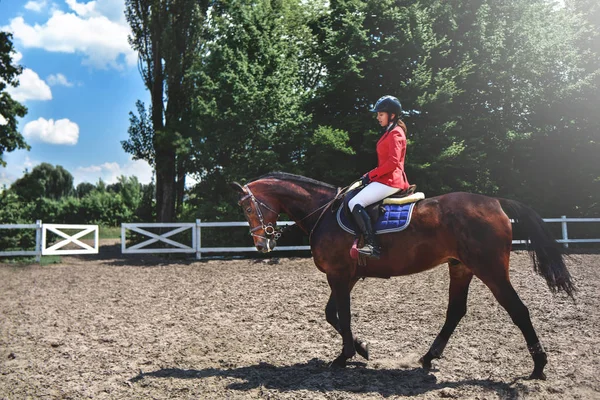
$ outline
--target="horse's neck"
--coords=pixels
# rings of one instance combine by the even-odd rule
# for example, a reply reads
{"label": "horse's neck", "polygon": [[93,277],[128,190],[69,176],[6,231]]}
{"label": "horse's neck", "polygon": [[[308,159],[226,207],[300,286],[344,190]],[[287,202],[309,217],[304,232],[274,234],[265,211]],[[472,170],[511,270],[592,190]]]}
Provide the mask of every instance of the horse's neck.
{"label": "horse's neck", "polygon": [[306,230],[310,231],[318,218],[320,214],[319,208],[323,206],[333,199],[336,194],[336,189],[324,186],[320,187],[309,184],[303,185],[299,183],[289,183],[285,185],[276,185],[274,194],[278,197],[281,210],[287,214],[290,218],[300,225]]}

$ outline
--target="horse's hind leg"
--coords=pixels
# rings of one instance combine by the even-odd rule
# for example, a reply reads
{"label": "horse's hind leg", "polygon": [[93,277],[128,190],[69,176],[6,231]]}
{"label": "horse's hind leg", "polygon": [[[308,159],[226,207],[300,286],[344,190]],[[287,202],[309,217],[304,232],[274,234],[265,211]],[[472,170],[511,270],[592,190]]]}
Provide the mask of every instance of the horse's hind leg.
{"label": "horse's hind leg", "polygon": [[429,350],[420,360],[424,369],[431,369],[431,360],[440,358],[452,334],[460,321],[467,311],[467,305],[468,289],[473,276],[473,273],[461,263],[452,261],[449,265],[450,277],[449,300],[445,323]]}
{"label": "horse's hind leg", "polygon": [[[341,335],[342,333],[339,322],[338,315],[338,311],[333,292],[330,296],[325,309],[326,319],[335,330]],[[360,339],[353,335],[354,346],[357,353],[364,358],[368,360],[369,358],[369,351],[368,344]]]}
{"label": "horse's hind leg", "polygon": [[528,309],[523,303],[514,289],[506,275],[499,279],[490,279],[490,277],[481,277],[483,282],[488,286],[498,301],[506,310],[509,314],[512,320],[520,329],[526,341],[530,353],[534,362],[534,369],[529,379],[540,379],[545,380],[544,368],[547,363],[547,356],[532,325]]}

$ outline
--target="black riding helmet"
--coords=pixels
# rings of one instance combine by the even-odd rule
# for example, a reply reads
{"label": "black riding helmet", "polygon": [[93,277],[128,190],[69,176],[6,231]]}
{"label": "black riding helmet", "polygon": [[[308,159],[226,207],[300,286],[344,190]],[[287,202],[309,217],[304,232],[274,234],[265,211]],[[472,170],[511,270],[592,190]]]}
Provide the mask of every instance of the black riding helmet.
{"label": "black riding helmet", "polygon": [[380,98],[376,103],[374,107],[369,111],[374,112],[386,112],[391,113],[396,115],[396,119],[399,118],[402,112],[401,102],[394,96],[387,95]]}

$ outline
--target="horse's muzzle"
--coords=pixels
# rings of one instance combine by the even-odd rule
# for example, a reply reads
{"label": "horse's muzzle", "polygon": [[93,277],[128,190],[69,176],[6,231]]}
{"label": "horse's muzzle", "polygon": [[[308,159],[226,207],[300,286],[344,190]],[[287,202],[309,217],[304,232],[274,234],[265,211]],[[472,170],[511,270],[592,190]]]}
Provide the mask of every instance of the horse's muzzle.
{"label": "horse's muzzle", "polygon": [[276,240],[272,239],[267,239],[266,242],[266,246],[264,243],[260,243],[256,244],[256,247],[258,251],[265,254],[270,252],[274,250],[276,246]]}

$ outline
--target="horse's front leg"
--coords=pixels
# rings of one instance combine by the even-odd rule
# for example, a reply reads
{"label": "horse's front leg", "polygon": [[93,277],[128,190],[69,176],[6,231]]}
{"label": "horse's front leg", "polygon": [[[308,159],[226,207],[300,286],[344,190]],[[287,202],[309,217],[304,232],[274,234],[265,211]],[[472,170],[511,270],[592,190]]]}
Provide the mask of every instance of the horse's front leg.
{"label": "horse's front leg", "polygon": [[332,296],[335,300],[337,308],[339,332],[342,336],[343,344],[342,352],[331,364],[332,367],[340,367],[342,368],[346,366],[346,361],[354,356],[356,353],[354,346],[354,341],[351,329],[350,294],[350,284],[349,280],[336,276],[328,276],[328,281],[332,291]]}
{"label": "horse's front leg", "polygon": [[[337,306],[332,292],[330,296],[325,309],[326,319],[335,330],[341,335],[341,329],[339,323]],[[367,342],[361,340],[357,337],[353,336],[354,347],[357,353],[361,356],[367,360],[369,360],[369,347]]]}

